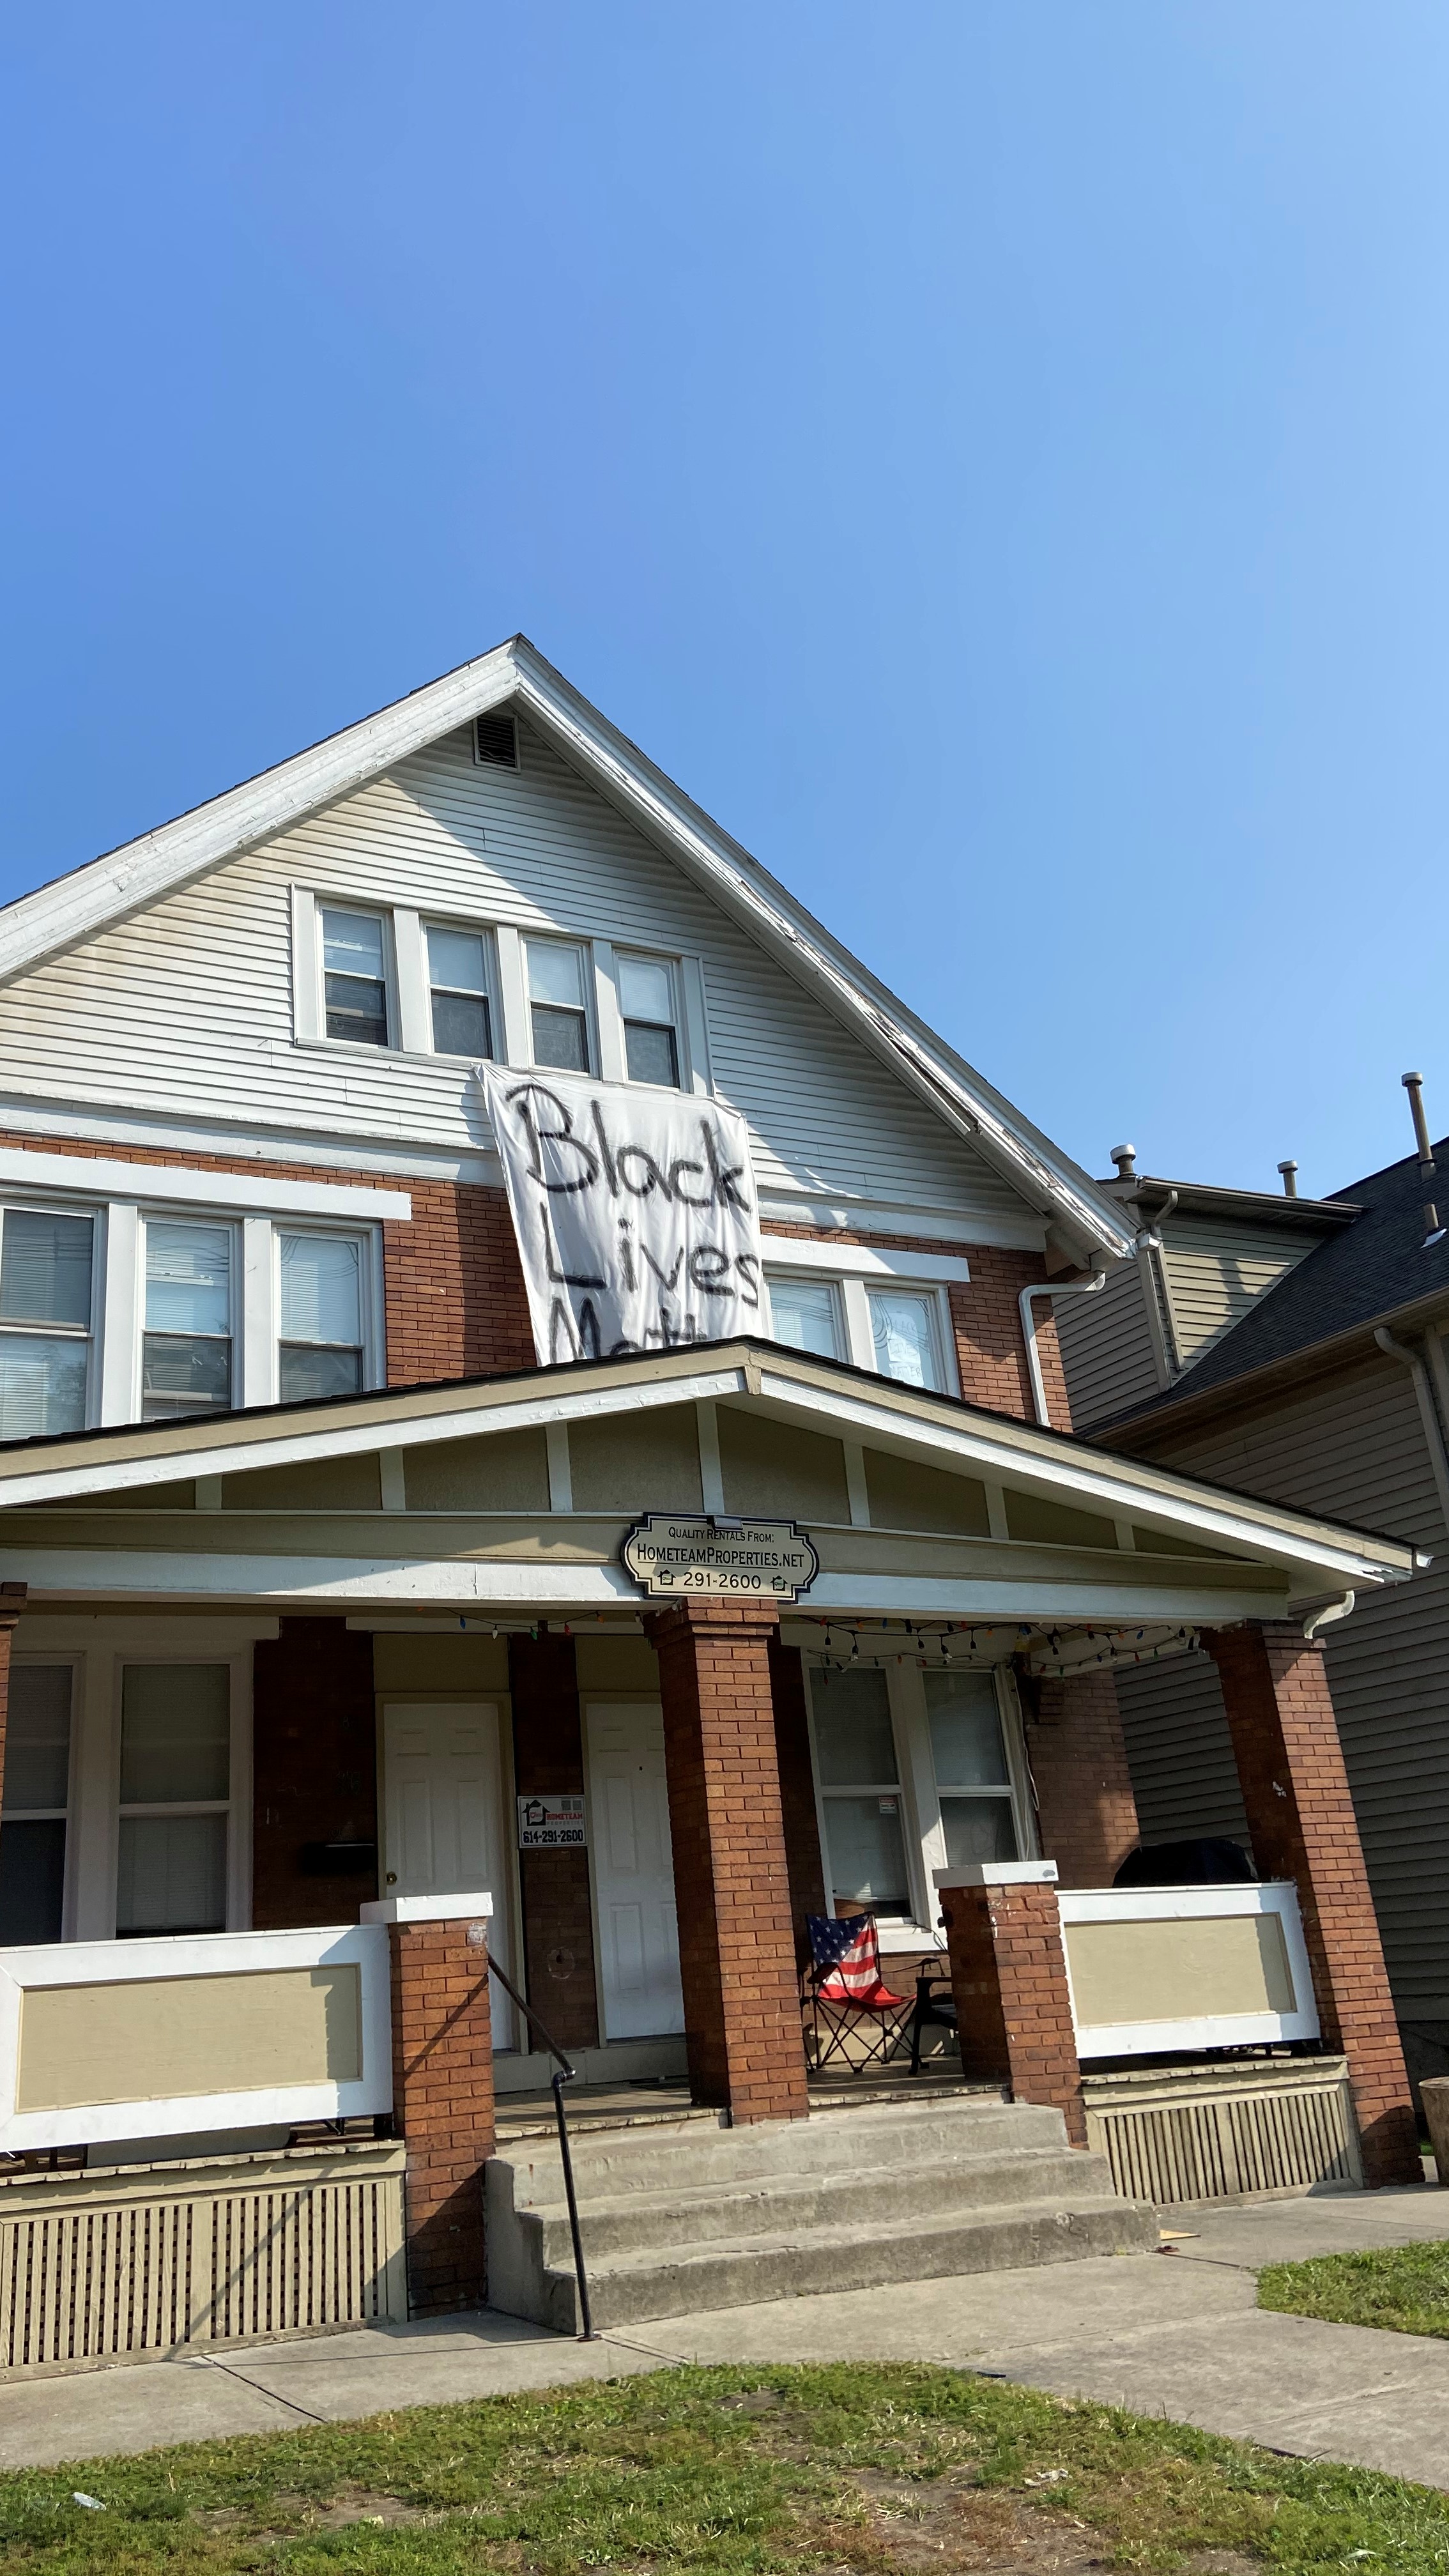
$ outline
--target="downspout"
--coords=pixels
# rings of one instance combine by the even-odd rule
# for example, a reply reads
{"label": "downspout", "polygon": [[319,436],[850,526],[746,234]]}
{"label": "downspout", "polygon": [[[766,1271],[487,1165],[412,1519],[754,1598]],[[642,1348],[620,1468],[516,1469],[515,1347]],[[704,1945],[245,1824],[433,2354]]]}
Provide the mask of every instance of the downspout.
{"label": "downspout", "polygon": [[1351,1590],[1304,1618],[1302,1625],[1302,1632],[1305,1640],[1311,1642],[1320,1629],[1351,1614],[1355,1603],[1355,1593]]}
{"label": "downspout", "polygon": [[1411,1371],[1429,1454],[1437,1496],[1445,1522],[1449,1527],[1449,1458],[1446,1454],[1443,1430],[1439,1420],[1425,1362],[1414,1350],[1396,1340],[1386,1326],[1375,1329],[1374,1340],[1379,1348]]}
{"label": "downspout", "polygon": [[[1020,1292],[1018,1304],[1036,1422],[1045,1427],[1052,1427],[1042,1373],[1032,1301],[1039,1297],[1054,1298],[1074,1293],[1093,1294],[1103,1290],[1107,1282],[1107,1269],[1103,1266],[1086,1279],[1076,1279],[1057,1284],[1048,1282],[1031,1283]],[[1105,1264],[1105,1256],[1097,1253],[1092,1260]]]}

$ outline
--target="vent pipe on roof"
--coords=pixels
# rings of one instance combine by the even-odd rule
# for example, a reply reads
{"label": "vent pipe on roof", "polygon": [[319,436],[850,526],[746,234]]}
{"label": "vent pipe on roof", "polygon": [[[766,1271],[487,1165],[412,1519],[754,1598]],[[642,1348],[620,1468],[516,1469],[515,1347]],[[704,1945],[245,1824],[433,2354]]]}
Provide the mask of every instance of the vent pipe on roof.
{"label": "vent pipe on roof", "polygon": [[1426,1193],[1423,1208],[1425,1228],[1425,1247],[1438,1240],[1443,1232],[1432,1190],[1436,1169],[1422,1098],[1422,1074],[1408,1071],[1400,1079],[1408,1092],[1418,1151],[1420,1178]]}
{"label": "vent pipe on roof", "polygon": [[1109,1158],[1116,1167],[1118,1180],[1129,1180],[1136,1177],[1136,1147],[1131,1144],[1122,1144],[1111,1149]]}
{"label": "vent pipe on roof", "polygon": [[1283,1180],[1284,1195],[1292,1200],[1298,1196],[1297,1180],[1298,1166],[1296,1161],[1290,1158],[1279,1162],[1277,1168]]}

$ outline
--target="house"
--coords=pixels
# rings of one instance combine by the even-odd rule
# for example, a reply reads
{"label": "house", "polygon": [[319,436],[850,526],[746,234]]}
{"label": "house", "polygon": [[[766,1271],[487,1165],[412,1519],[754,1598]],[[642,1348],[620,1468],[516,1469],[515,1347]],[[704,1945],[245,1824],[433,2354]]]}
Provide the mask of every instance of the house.
{"label": "house", "polygon": [[[1073,1436],[1054,1317],[1139,1275],[1139,1214],[1081,1173],[519,637],[310,750],[13,905],[0,918],[0,1643],[10,1666],[0,1888],[0,2369],[469,2303],[483,2294],[567,2322],[576,2296],[551,2149],[530,2145],[561,2051],[605,2105],[594,2190],[647,2151],[657,2186],[599,2221],[610,2315],[778,2291],[803,2226],[818,2280],[844,2277],[830,2215],[874,2151],[883,2197],[916,2172],[917,2200],[850,2255],[859,2279],[968,2267],[1008,2227],[1016,2260],[1145,2240],[1143,2201],[1189,2190],[1419,2177],[1416,2138],[1323,1670],[1322,1621],[1411,1577],[1415,1545]],[[1138,1829],[1113,1676],[1201,1642],[1216,1659],[1261,1886],[1114,1891]],[[801,2022],[811,1918],[873,1926],[889,1993],[950,1984],[960,2051],[864,2110]],[[660,2138],[617,2108],[674,2086]],[[650,2252],[711,2231],[726,2256]],[[749,2248],[730,2236],[742,2192],[757,2220]]]}
{"label": "house", "polygon": [[[1109,1190],[1161,1239],[1146,1261],[1116,1272],[1106,1294],[1060,1309],[1063,1356],[1077,1426],[1114,1447],[1292,1504],[1390,1528],[1414,1542],[1422,1559],[1407,1587],[1360,1601],[1352,1619],[1324,1630],[1327,1666],[1400,2026],[1415,2074],[1449,2068],[1449,1377],[1442,1334],[1449,1323],[1449,1248],[1435,1196],[1445,1146],[1431,1146],[1414,1075],[1415,1152],[1324,1200],[1273,1199],[1138,1176],[1129,1148]],[[1214,1667],[1201,1652],[1122,1679],[1119,1687],[1134,1789],[1146,1838],[1247,1834]],[[1162,1322],[1153,1342],[1144,1294]]]}

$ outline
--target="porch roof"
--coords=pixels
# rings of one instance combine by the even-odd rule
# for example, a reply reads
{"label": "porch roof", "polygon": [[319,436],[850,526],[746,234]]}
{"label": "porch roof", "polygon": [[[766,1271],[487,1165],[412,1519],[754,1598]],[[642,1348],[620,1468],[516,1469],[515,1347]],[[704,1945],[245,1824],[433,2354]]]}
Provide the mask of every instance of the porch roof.
{"label": "porch roof", "polygon": [[1277,1506],[999,1414],[768,1343],[743,1340],[527,1372],[0,1446],[0,1570],[39,1598],[320,1604],[402,1611],[637,1611],[640,1595],[619,1560],[626,1528],[648,1510],[792,1517],[812,1532],[822,1568],[796,1615],[1026,1622],[1034,1628],[1129,1622],[1215,1624],[1282,1615],[1409,1577],[1417,1559],[1412,1546]]}

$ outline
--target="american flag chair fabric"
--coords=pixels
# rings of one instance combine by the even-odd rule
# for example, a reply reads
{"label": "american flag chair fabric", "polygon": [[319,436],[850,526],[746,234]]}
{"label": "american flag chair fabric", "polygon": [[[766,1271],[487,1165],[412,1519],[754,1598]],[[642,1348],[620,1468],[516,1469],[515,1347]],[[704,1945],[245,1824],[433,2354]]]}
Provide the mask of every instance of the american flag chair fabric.
{"label": "american flag chair fabric", "polygon": [[805,2007],[813,2025],[813,2064],[817,2071],[836,2059],[853,2070],[887,2063],[902,2038],[912,2006],[885,1984],[881,1969],[876,1924],[870,1914],[842,1918],[806,1916],[812,1958],[806,1973]]}

